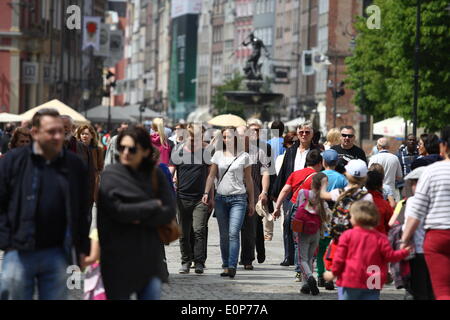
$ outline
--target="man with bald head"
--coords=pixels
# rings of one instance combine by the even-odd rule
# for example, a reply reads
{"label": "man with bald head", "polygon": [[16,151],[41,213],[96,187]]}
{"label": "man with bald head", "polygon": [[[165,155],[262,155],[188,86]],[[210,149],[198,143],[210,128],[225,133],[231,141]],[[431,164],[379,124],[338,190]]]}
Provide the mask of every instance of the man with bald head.
{"label": "man with bald head", "polygon": [[[383,167],[385,172],[384,183],[390,186],[392,190],[396,190],[395,185],[396,180],[402,180],[402,172],[400,162],[397,156],[389,152],[389,142],[387,138],[384,137],[377,140],[377,146],[379,153],[371,157],[369,162],[369,166],[374,163],[378,163]],[[395,201],[399,201],[399,193],[394,191],[395,197]]]}

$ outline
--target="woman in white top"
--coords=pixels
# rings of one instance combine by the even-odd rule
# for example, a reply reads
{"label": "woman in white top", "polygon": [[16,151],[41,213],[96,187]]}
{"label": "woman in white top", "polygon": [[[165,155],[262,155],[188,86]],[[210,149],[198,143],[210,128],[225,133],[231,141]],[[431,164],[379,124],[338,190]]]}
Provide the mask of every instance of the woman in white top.
{"label": "woman in white top", "polygon": [[224,271],[221,276],[228,276],[234,278],[236,271],[239,254],[240,244],[240,233],[246,212],[251,216],[254,214],[254,204],[253,183],[251,175],[251,166],[249,154],[244,151],[244,143],[238,143],[237,136],[233,128],[226,128],[222,130],[222,148],[218,148],[215,152],[211,160],[212,164],[210,168],[210,172],[206,184],[204,195],[202,201],[208,204],[208,194],[212,187],[217,174],[219,173],[218,177],[217,192],[215,199],[215,212],[219,226],[221,253]]}

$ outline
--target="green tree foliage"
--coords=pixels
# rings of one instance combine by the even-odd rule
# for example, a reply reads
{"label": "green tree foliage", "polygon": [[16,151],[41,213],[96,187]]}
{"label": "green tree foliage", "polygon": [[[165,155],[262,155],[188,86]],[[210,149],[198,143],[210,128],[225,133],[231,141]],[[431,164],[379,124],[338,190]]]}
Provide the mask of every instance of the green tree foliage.
{"label": "green tree foliage", "polygon": [[230,113],[241,117],[245,118],[244,110],[245,106],[241,104],[234,103],[226,100],[224,92],[229,91],[237,91],[241,89],[242,82],[244,78],[241,74],[235,73],[232,79],[229,80],[222,85],[217,87],[215,95],[213,97],[212,102],[214,106],[215,112],[217,115]]}
{"label": "green tree foliage", "polygon": [[[361,111],[374,116],[376,121],[397,115],[408,119],[412,119],[412,112],[414,92],[414,62],[416,27],[416,10],[417,0],[375,0],[373,4],[378,5],[381,10],[381,29],[368,29],[365,19],[359,17],[356,27],[358,34],[354,54],[346,59],[349,86],[355,90],[354,103],[360,107]],[[449,0],[422,0],[421,13],[420,66],[418,116],[418,126],[433,130],[437,130],[450,123],[450,13],[446,9],[449,4]]]}

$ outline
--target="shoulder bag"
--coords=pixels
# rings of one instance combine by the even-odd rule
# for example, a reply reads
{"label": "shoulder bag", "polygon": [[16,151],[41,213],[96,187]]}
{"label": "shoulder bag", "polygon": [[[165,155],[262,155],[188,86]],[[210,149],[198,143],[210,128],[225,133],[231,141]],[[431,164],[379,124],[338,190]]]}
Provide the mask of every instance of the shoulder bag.
{"label": "shoulder bag", "polygon": [[[157,228],[161,242],[166,245],[167,245],[176,240],[180,237],[181,233],[180,227],[175,216],[169,224],[162,225]],[[155,195],[155,198],[159,198],[159,193],[157,177],[157,171],[155,166],[153,169],[151,180],[152,178],[152,189]]]}

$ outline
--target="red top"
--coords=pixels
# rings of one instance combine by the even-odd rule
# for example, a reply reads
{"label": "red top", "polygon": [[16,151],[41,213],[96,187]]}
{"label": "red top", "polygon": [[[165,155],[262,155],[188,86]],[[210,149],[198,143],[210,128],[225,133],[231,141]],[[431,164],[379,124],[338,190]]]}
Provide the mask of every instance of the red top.
{"label": "red top", "polygon": [[372,190],[368,192],[372,195],[375,204],[379,212],[380,216],[380,220],[379,224],[376,228],[376,230],[387,235],[390,228],[388,223],[391,218],[393,214],[393,210],[388,201],[384,199],[382,193],[378,191]]}
{"label": "red top", "polygon": [[[350,288],[369,289],[377,289],[381,290],[387,279],[387,264],[390,262],[398,262],[405,258],[409,255],[409,251],[405,249],[394,251],[390,245],[387,236],[374,229],[366,229],[356,226],[344,232],[339,239],[339,245],[333,258],[332,267],[332,272],[337,278],[337,286]],[[369,287],[373,285],[376,287]]]}
{"label": "red top", "polygon": [[[298,193],[301,189],[304,189],[311,190],[312,178],[315,175],[311,175],[312,174],[317,172],[314,169],[310,168],[303,168],[305,169],[298,170],[292,173],[291,173],[286,182],[286,185],[290,185],[291,186],[293,191],[293,195],[291,199],[291,202],[295,204],[297,199]],[[305,181],[306,177],[308,179]],[[310,175],[312,176],[308,177]]]}

